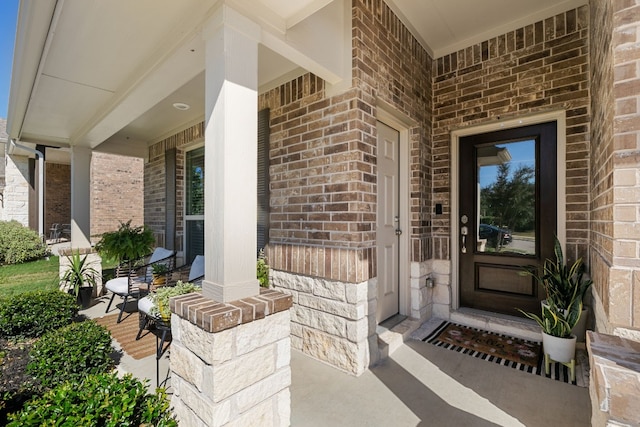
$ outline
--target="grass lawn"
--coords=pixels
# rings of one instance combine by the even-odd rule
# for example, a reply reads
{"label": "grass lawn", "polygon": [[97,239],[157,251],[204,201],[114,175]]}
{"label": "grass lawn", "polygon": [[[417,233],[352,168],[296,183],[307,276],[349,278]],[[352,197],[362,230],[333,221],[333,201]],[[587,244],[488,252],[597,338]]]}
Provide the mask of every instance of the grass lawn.
{"label": "grass lawn", "polygon": [[58,276],[59,264],[59,257],[55,256],[51,256],[48,260],[44,259],[22,264],[0,266],[0,297],[6,297],[21,293],[30,291],[56,289],[59,282]]}

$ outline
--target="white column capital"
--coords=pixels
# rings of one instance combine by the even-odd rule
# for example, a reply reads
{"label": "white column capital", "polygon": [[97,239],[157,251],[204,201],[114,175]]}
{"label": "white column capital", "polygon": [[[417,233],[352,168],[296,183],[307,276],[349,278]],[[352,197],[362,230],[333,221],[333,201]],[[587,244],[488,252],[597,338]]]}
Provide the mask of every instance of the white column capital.
{"label": "white column capital", "polygon": [[203,29],[202,36],[205,41],[212,40],[221,29],[226,28],[232,29],[257,43],[261,41],[261,37],[262,31],[260,25],[240,13],[225,3],[222,3],[214,13],[210,19],[205,25]]}

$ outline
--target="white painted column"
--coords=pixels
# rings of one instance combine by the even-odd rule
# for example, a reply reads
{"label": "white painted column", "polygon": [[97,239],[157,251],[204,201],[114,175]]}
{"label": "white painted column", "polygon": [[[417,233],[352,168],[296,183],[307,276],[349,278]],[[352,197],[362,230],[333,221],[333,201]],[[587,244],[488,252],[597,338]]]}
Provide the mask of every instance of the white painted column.
{"label": "white painted column", "polygon": [[206,276],[203,282],[203,295],[219,302],[233,301],[259,294],[259,285],[256,278],[257,164],[257,98],[258,46],[261,30],[257,24],[223,4],[214,15],[203,33],[206,45],[205,173],[205,238]]}
{"label": "white painted column", "polygon": [[90,176],[91,152],[90,148],[71,146],[71,248],[87,248],[91,247],[90,238]]}

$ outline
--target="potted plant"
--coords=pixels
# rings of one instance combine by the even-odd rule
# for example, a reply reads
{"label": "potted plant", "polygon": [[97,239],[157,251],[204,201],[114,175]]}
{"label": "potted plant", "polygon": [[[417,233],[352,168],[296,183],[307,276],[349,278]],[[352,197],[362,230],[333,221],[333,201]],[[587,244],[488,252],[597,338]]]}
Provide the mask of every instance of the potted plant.
{"label": "potted plant", "polygon": [[160,263],[156,263],[152,265],[152,274],[153,286],[160,287],[165,285],[167,278],[166,276],[169,269],[167,265],[161,262]]}
{"label": "potted plant", "polygon": [[572,334],[572,330],[580,319],[582,311],[582,301],[577,300],[565,310],[555,306],[554,302],[550,300],[547,305],[542,306],[542,314],[539,318],[536,314],[526,312],[518,310],[527,317],[536,321],[542,330],[542,338],[544,351],[552,360],[563,363],[567,363],[571,362],[575,355],[576,336]]}
{"label": "potted plant", "polygon": [[178,281],[175,286],[160,288],[150,296],[153,306],[149,312],[151,316],[162,319],[163,322],[168,323],[170,322],[171,313],[170,306],[170,299],[173,297],[189,293],[202,291],[200,287],[194,284],[187,282]]}
{"label": "potted plant", "polygon": [[99,274],[97,270],[87,263],[87,255],[81,257],[79,251],[74,251],[71,256],[67,256],[68,264],[68,268],[65,272],[61,280],[69,293],[74,294],[79,304],[84,308],[89,308],[93,289],[96,284]]}
{"label": "potted plant", "polygon": [[155,240],[151,229],[145,226],[131,227],[131,220],[125,223],[120,223],[119,229],[115,231],[104,233],[101,239],[96,245],[96,249],[103,258],[114,260],[121,265],[126,263],[130,269],[134,262],[149,254],[152,250]]}
{"label": "potted plant", "polygon": [[582,340],[584,340],[587,316],[587,311],[582,304],[584,296],[589,288],[592,284],[592,279],[584,279],[585,267],[582,258],[578,258],[571,266],[566,265],[561,245],[557,237],[555,237],[554,248],[555,260],[547,258],[544,263],[541,276],[539,273],[536,266],[526,266],[523,274],[531,275],[541,284],[546,293],[546,300],[542,300],[542,308],[553,306],[565,312],[571,307],[575,307],[576,301],[580,301],[583,312],[580,317],[581,321],[575,327],[574,333]]}

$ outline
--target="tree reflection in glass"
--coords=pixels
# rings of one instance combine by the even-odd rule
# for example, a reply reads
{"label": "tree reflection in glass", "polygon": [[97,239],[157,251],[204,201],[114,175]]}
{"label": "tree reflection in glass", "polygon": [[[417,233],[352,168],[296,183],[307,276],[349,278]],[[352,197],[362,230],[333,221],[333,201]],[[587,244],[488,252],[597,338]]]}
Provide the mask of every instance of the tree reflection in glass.
{"label": "tree reflection in glass", "polygon": [[526,255],[535,255],[536,226],[535,207],[536,203],[535,140],[527,140],[481,146],[477,148],[476,153],[478,172],[478,216],[477,220],[478,240],[477,251],[484,252],[516,253]]}

